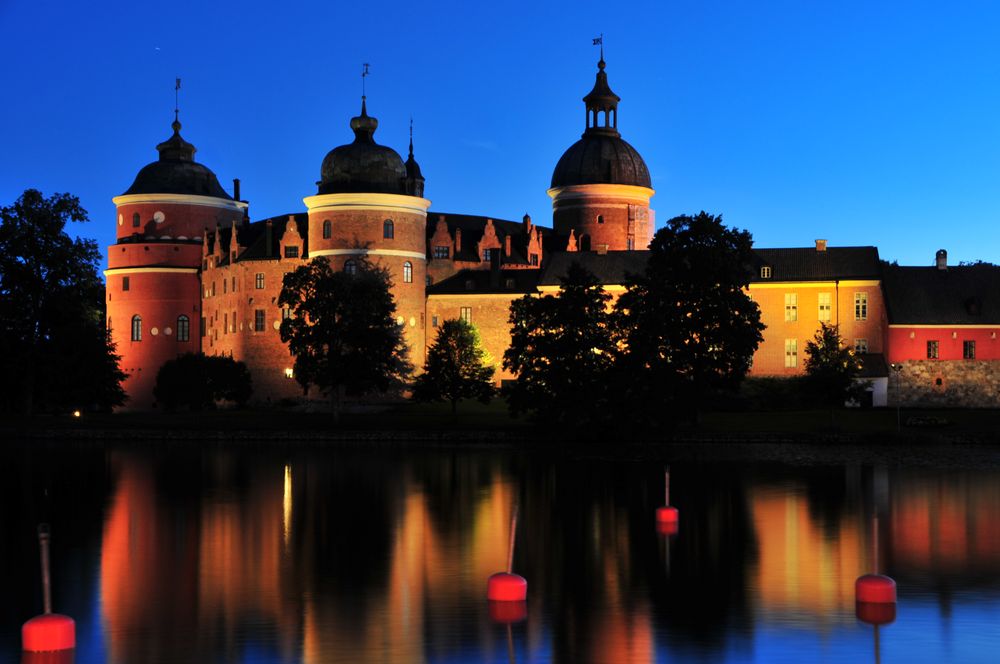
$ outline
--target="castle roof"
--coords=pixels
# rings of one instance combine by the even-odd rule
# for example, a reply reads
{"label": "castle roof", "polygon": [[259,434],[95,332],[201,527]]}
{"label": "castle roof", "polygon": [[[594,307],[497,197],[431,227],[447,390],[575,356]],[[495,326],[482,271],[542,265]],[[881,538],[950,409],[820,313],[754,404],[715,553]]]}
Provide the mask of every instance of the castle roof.
{"label": "castle roof", "polygon": [[939,325],[1000,325],[1000,266],[989,265],[951,266],[946,268],[885,265],[883,271],[887,310],[890,324]]}
{"label": "castle roof", "polygon": [[182,138],[180,134],[181,124],[176,118],[171,126],[173,130],[172,136],[155,147],[159,153],[159,159],[142,168],[129,188],[123,195],[144,194],[176,194],[205,196],[232,200],[231,196],[221,187],[215,174],[205,166],[194,161],[195,146]]}
{"label": "castle roof", "polygon": [[512,269],[486,270],[480,269],[465,269],[428,287],[426,292],[428,296],[439,295],[484,294],[510,293],[516,295],[521,295],[535,292],[538,285],[539,275],[539,270]]}
{"label": "castle roof", "polygon": [[[871,246],[860,246],[858,247],[829,247],[821,251],[814,248],[754,248],[755,268],[751,283],[760,283],[790,281],[831,281],[839,279],[880,279],[880,264],[877,247]],[[771,276],[765,279],[761,276],[760,267],[771,267]]]}
{"label": "castle roof", "polygon": [[[432,237],[436,228],[436,220],[444,216],[450,236],[454,237],[456,230],[461,230],[462,236],[461,248],[453,257],[454,261],[473,262],[481,262],[482,256],[477,253],[477,245],[483,237],[487,221],[491,220],[501,244],[507,236],[512,236],[511,255],[505,260],[505,264],[528,264],[527,247],[527,237],[524,231],[524,223],[476,215],[454,214],[429,211],[427,217],[427,228],[426,232],[428,240]],[[533,226],[539,233],[544,244],[548,238],[555,237],[551,228],[539,226]]]}

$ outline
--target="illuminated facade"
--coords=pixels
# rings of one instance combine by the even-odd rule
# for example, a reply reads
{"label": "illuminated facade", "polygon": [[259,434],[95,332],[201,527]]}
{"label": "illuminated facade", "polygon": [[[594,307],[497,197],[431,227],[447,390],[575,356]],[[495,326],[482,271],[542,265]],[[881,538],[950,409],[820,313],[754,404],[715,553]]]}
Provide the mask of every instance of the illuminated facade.
{"label": "illuminated facade", "polygon": [[[420,368],[437,327],[446,319],[463,318],[476,325],[500,380],[514,378],[499,365],[510,340],[508,321],[510,302],[524,295],[555,290],[571,259],[583,262],[614,296],[621,292],[626,273],[642,271],[655,224],[650,174],[641,156],[618,132],[618,96],[610,89],[602,56],[593,89],[583,98],[586,114],[584,134],[557,161],[548,191],[553,205],[552,227],[537,226],[527,214],[521,222],[431,211],[411,140],[407,159],[373,139],[379,122],[368,114],[364,97],[359,115],[350,121],[354,142],[332,149],[323,160],[316,194],[303,198],[307,211],[251,222],[236,180],[230,196],[208,168],[194,161],[195,147],[182,138],[176,117],[171,138],[157,146],[160,159],[143,168],[128,191],[116,198],[118,239],[108,250],[107,290],[108,328],[127,374],[128,409],[154,408],[155,374],[165,361],[184,353],[224,354],[245,362],[252,373],[256,401],[270,401],[302,396],[292,374],[293,360],[277,332],[285,312],[277,304],[284,274],[323,255],[338,269],[352,271],[363,258],[388,268],[400,324],[414,365]],[[891,388],[887,359],[906,365],[904,385],[916,386],[900,398],[909,403],[1000,406],[1000,318],[992,317],[989,294],[969,296],[972,322],[947,319],[952,338],[930,339],[924,310],[893,319],[876,247],[828,247],[823,239],[814,248],[758,249],[750,293],[763,312],[764,340],[754,358],[751,376],[785,376],[802,374],[807,344],[823,322],[839,324],[841,335],[862,354],[873,406],[885,405]],[[966,356],[946,371],[912,354],[935,341],[943,354],[962,347]],[[905,281],[894,267],[892,293],[906,301]],[[952,287],[941,301],[961,295]],[[976,278],[995,273],[984,267]]]}

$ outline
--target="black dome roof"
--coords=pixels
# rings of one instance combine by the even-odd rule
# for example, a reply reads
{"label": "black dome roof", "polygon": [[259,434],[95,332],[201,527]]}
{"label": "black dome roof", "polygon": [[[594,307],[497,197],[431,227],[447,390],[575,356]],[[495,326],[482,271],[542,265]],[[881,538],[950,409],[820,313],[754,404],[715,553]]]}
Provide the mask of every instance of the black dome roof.
{"label": "black dome roof", "polygon": [[355,139],[352,143],[335,148],[326,155],[321,165],[321,179],[318,183],[319,194],[346,193],[376,193],[407,194],[407,168],[399,154],[392,149],[375,143],[373,135],[378,125],[377,119],[367,115],[365,103],[363,99],[361,115],[351,119],[351,127],[355,134]]}
{"label": "black dome roof", "polygon": [[194,161],[195,146],[185,141],[180,135],[181,124],[176,119],[172,124],[174,134],[167,140],[156,147],[160,154],[159,160],[151,163],[141,169],[130,187],[123,195],[142,194],[176,194],[205,196],[232,200],[231,196],[220,185],[215,174],[207,167]]}
{"label": "black dome roof", "polygon": [[[554,170],[551,183],[552,188],[588,184],[620,184],[651,188],[651,180],[647,166],[635,148],[621,138],[617,128],[617,108],[620,98],[609,87],[602,52],[594,87],[583,99],[587,109],[587,126],[582,138],[571,146],[561,157]],[[603,124],[599,123],[603,113]]]}
{"label": "black dome roof", "polygon": [[648,169],[643,159],[633,147],[619,136],[586,133],[562,155],[553,172],[551,187],[561,187],[586,184],[623,184],[651,188],[651,181]]}

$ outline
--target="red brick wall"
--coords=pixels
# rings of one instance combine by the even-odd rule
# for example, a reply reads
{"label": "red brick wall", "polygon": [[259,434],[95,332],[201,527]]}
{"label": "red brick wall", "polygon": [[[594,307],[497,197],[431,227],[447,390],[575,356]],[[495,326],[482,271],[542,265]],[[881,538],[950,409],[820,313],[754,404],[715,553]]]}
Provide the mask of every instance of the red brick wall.
{"label": "red brick wall", "polygon": [[[155,203],[127,203],[117,207],[116,236],[118,240],[128,238],[137,233],[144,237],[177,239],[182,236],[187,239],[200,238],[204,235],[204,228],[213,229],[217,226],[229,227],[233,221],[240,222],[243,218],[243,211],[207,206],[193,205],[186,203],[173,203],[157,202]],[[133,217],[137,212],[140,216],[140,227],[133,227]],[[163,221],[158,223],[153,219],[156,212],[163,212]]]}
{"label": "red brick wall", "polygon": [[508,320],[511,302],[522,295],[516,294],[479,294],[477,295],[433,295],[427,298],[427,345],[432,344],[438,331],[432,325],[436,315],[439,327],[444,320],[459,318],[463,307],[471,307],[471,322],[479,331],[484,349],[488,352],[496,369],[495,380],[514,378],[512,374],[502,370],[503,354],[510,345],[511,338]]}
{"label": "red brick wall", "polygon": [[[584,235],[590,236],[591,250],[597,250],[600,245],[607,245],[607,250],[628,250],[628,238],[630,234],[634,239],[633,249],[640,250],[647,249],[653,234],[653,218],[648,205],[636,205],[634,199],[624,199],[607,196],[589,196],[585,198],[573,198],[564,200],[558,197],[553,202],[553,226],[558,235],[567,236],[572,228],[577,238],[578,247],[582,248],[581,239]],[[629,204],[634,206],[630,224]],[[603,218],[603,223],[598,223],[598,217]]]}

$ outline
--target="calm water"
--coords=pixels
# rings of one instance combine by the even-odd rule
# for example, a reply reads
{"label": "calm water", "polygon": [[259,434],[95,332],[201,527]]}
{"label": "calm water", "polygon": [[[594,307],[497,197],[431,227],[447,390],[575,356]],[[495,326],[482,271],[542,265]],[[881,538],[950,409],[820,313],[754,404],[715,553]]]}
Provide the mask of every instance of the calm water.
{"label": "calm water", "polygon": [[[0,455],[0,592],[0,661],[18,662],[20,622],[41,611],[35,526],[42,519],[53,525],[55,609],[77,619],[77,662],[389,663],[528,662],[997,662],[1000,651],[1000,470],[959,465],[946,471],[900,466],[677,462],[671,464],[671,501],[682,513],[679,533],[665,538],[654,527],[654,509],[663,503],[663,466],[655,463],[489,450],[444,451],[193,448],[125,450],[8,446]],[[873,568],[873,514],[878,511],[880,559],[899,587],[898,615],[893,623],[876,630],[855,618],[853,580]],[[493,621],[485,597],[486,578],[504,567],[513,504],[520,505],[513,569],[529,579],[527,619],[509,626]]]}

